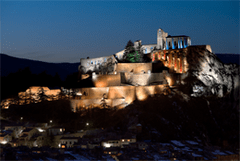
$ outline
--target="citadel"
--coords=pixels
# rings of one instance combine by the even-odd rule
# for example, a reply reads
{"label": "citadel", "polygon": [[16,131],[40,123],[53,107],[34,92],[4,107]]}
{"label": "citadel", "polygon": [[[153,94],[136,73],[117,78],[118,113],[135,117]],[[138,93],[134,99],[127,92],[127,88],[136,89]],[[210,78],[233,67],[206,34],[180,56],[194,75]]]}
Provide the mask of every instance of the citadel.
{"label": "citadel", "polygon": [[[142,63],[124,63],[123,60],[125,49],[115,54],[109,56],[94,58],[84,58],[80,59],[79,73],[80,77],[80,83],[91,82],[91,85],[85,85],[86,88],[79,88],[74,90],[81,99],[72,99],[72,105],[75,110],[80,107],[97,106],[104,100],[111,107],[124,107],[129,104],[130,104],[135,100],[144,100],[152,96],[160,94],[168,94],[169,88],[173,88],[178,84],[182,83],[181,80],[185,77],[188,70],[187,54],[191,45],[191,40],[189,36],[182,35],[178,36],[172,36],[160,29],[157,29],[157,44],[142,45],[141,39],[134,42],[134,49],[140,48],[150,61]],[[212,53],[210,45],[201,45],[200,47]]]}
{"label": "citadel", "polygon": [[[145,45],[139,40],[135,41],[132,47],[136,50],[140,50],[144,57],[144,61],[140,62],[126,62],[124,56],[126,49],[109,56],[94,58],[81,58],[79,67],[78,68],[79,73],[78,88],[67,89],[63,88],[61,89],[51,90],[47,87],[41,87],[35,86],[31,87],[25,91],[18,93],[19,101],[17,102],[11,98],[1,102],[1,106],[7,109],[12,104],[17,104],[21,105],[28,104],[32,101],[36,103],[41,101],[39,94],[41,92],[45,94],[48,101],[56,100],[60,98],[61,93],[67,98],[69,98],[73,111],[76,111],[81,108],[87,108],[100,107],[104,104],[105,107],[110,107],[123,108],[136,100],[142,101],[150,97],[161,95],[161,94],[168,95],[181,84],[187,84],[183,80],[189,75],[188,71],[190,67],[197,65],[202,67],[198,69],[198,79],[205,85],[201,86],[193,86],[193,91],[195,94],[204,91],[202,87],[206,86],[213,87],[211,93],[216,94],[221,97],[225,94],[230,92],[235,88],[239,86],[238,81],[233,81],[237,83],[228,83],[232,81],[232,76],[223,71],[232,67],[217,61],[216,56],[212,52],[210,45],[202,45],[192,46],[190,37],[184,35],[176,36],[172,36],[160,29],[157,29],[157,44],[149,44]],[[237,98],[238,91],[234,89],[234,94]],[[199,61],[198,59],[203,56],[205,61]],[[238,79],[240,77],[237,75],[234,79]],[[73,93],[75,97],[71,97]]]}

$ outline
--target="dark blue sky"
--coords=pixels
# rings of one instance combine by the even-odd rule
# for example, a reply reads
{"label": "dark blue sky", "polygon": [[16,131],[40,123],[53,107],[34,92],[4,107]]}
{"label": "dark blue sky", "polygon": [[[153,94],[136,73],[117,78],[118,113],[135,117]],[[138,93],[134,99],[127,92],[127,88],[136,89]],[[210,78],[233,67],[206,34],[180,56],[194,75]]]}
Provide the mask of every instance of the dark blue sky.
{"label": "dark blue sky", "polygon": [[223,2],[219,1],[213,1],[209,2],[205,1],[200,2],[190,1],[171,1],[167,2],[163,1],[128,1],[124,2],[110,1],[92,2],[78,1],[67,2],[65,1],[8,1],[3,0],[1,2],[1,52],[13,56],[49,62],[79,62],[80,58],[106,56],[117,52],[123,49],[129,40],[135,41],[141,39],[143,44],[156,44],[157,40],[157,29],[161,28],[170,35],[187,35],[191,37],[192,45],[198,45],[207,44],[211,45],[214,53],[239,53],[239,1],[227,1]]}

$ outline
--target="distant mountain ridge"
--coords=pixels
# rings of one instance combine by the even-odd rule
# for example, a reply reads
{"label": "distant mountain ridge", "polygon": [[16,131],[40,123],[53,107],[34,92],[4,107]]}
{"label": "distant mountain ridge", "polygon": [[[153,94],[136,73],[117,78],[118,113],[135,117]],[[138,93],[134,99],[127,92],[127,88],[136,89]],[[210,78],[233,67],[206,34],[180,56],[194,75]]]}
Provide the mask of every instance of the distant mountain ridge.
{"label": "distant mountain ridge", "polygon": [[27,67],[29,67],[32,73],[34,74],[38,74],[44,71],[46,71],[46,73],[51,75],[53,76],[57,73],[59,74],[62,80],[64,80],[67,76],[68,75],[78,71],[78,66],[80,65],[80,61],[79,63],[50,63],[39,61],[22,58],[18,58],[14,57],[4,54],[1,53],[0,55],[1,65],[1,76],[7,76],[8,74],[17,72],[19,69],[23,69]]}
{"label": "distant mountain ridge", "polygon": [[[22,58],[18,58],[10,56],[6,54],[0,54],[1,66],[1,76],[7,76],[8,74],[17,72],[19,69],[23,69],[27,67],[30,67],[32,73],[34,74],[38,74],[44,71],[53,76],[57,73],[59,74],[62,80],[64,80],[67,76],[68,75],[78,71],[78,66],[80,65],[80,61],[79,63],[50,63],[39,61]],[[239,66],[240,54],[222,54],[216,53],[218,54],[215,54],[222,62],[227,64],[231,63],[238,64]]]}

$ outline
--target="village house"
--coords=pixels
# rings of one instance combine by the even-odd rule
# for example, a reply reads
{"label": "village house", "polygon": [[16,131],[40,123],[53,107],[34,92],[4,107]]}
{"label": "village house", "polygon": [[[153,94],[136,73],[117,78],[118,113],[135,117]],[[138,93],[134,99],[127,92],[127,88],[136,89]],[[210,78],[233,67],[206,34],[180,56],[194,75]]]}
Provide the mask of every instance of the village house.
{"label": "village house", "polygon": [[75,145],[73,144],[76,143],[79,141],[79,137],[66,137],[64,136],[60,138],[60,140],[59,147],[64,148],[71,148]]}
{"label": "village house", "polygon": [[52,135],[62,135],[64,133],[65,129],[66,128],[55,126],[53,127],[51,127],[46,130],[47,132],[47,134]]}
{"label": "village house", "polygon": [[22,132],[24,130],[24,126],[22,125],[16,124],[12,124],[10,125],[5,125],[5,130],[12,130],[13,132],[13,137],[18,138],[19,136]]}
{"label": "village house", "polygon": [[6,144],[11,141],[12,141],[12,132],[14,131],[8,130],[1,130],[0,135],[0,143],[2,144]]}
{"label": "village house", "polygon": [[138,149],[140,150],[144,150],[148,149],[149,146],[148,145],[146,142],[138,142]]}

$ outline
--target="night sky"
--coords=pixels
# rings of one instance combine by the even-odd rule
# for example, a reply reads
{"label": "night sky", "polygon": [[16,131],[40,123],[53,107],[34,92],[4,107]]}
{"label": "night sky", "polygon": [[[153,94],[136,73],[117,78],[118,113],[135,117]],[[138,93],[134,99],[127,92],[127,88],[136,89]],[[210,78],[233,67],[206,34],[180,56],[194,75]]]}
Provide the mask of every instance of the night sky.
{"label": "night sky", "polygon": [[80,58],[105,56],[113,54],[124,49],[128,41],[142,40],[142,44],[157,44],[157,29],[161,27],[164,31],[173,36],[180,35],[186,35],[191,37],[192,45],[210,44],[214,53],[239,53],[239,1],[227,1],[223,2],[219,1],[213,1],[209,2],[205,1],[200,2],[188,1],[171,1],[167,2],[163,1],[128,1],[124,2],[110,1],[103,1],[99,2],[93,1],[89,2],[81,1],[73,1],[69,2],[63,1],[9,1],[1,0],[1,52],[12,56],[50,62],[79,62]]}

